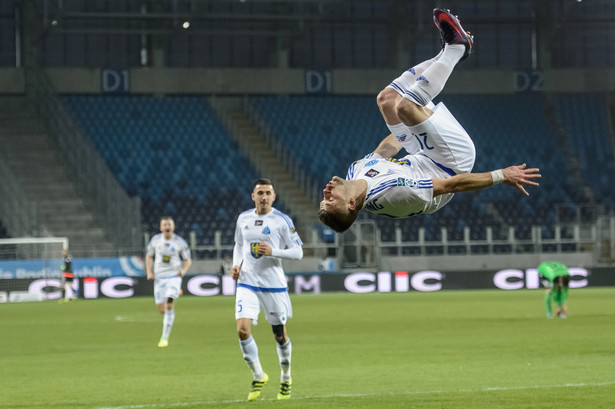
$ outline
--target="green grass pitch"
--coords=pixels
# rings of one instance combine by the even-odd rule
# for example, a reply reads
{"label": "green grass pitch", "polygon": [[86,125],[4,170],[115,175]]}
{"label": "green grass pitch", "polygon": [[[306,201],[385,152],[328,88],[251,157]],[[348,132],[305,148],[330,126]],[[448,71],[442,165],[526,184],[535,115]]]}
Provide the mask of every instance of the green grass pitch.
{"label": "green grass pitch", "polygon": [[293,343],[293,398],[281,403],[275,400],[279,382],[279,369],[272,331],[262,316],[253,333],[259,346],[261,363],[272,379],[257,402],[245,402],[252,376],[242,359],[235,332],[233,297],[183,297],[178,300],[175,324],[168,349],[157,348],[163,318],[156,313],[153,298],[82,300],[70,305],[53,302],[0,304],[0,408],[110,408],[117,409],[278,407],[287,408],[615,408],[615,288],[571,289],[568,319],[545,319],[542,290],[506,291],[454,291],[427,293],[292,295],[295,318],[289,321],[288,331]]}

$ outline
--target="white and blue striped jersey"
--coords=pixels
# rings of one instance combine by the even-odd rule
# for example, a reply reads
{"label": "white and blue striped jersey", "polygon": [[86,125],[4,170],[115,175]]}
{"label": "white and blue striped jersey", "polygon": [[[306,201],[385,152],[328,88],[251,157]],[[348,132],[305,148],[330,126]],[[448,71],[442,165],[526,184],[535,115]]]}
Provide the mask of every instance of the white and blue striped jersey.
{"label": "white and blue striped jersey", "polygon": [[147,247],[147,254],[154,257],[153,270],[156,279],[161,278],[176,277],[182,267],[182,260],[191,259],[191,251],[186,241],[181,237],[175,234],[167,240],[162,232],[152,237]]}
{"label": "white and blue striped jersey", "polygon": [[365,180],[368,185],[363,209],[373,213],[393,218],[404,218],[419,214],[428,214],[433,213],[448,203],[454,194],[446,194],[433,197],[433,183],[432,178],[448,178],[452,175],[428,157],[422,154],[408,155],[400,159],[385,159],[377,153],[371,153],[364,158],[355,162],[349,167],[346,178],[348,180]]}
{"label": "white and blue striped jersey", "polygon": [[284,213],[272,207],[272,211],[265,215],[258,215],[255,208],[244,212],[238,216],[235,232],[235,248],[233,256],[233,265],[241,265],[241,270],[237,285],[249,288],[254,291],[275,292],[282,292],[287,291],[287,284],[282,265],[282,259],[274,256],[265,256],[258,253],[259,243],[264,242],[268,243],[272,249],[281,249],[298,247],[303,245],[291,219]]}

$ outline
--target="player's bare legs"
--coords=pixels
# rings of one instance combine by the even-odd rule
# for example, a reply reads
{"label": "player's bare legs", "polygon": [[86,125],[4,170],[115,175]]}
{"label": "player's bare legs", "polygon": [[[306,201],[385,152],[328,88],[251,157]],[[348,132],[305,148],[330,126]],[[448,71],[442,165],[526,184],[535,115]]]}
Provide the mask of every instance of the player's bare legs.
{"label": "player's bare legs", "polygon": [[238,319],[237,320],[237,333],[240,340],[246,340],[251,337],[251,332],[252,320],[247,318],[240,318]]}
{"label": "player's bare legs", "polygon": [[432,111],[422,106],[418,105],[412,101],[406,98],[401,98],[397,106],[397,114],[400,120],[407,126],[414,126],[419,124],[423,122],[429,118],[433,113]]}

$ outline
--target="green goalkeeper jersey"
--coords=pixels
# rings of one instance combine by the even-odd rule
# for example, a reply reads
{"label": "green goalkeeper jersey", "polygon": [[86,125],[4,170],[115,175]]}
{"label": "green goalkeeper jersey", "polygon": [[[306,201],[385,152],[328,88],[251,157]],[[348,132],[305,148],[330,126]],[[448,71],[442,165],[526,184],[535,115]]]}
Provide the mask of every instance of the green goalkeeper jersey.
{"label": "green goalkeeper jersey", "polygon": [[566,266],[558,262],[550,261],[552,262],[545,262],[539,265],[538,270],[539,275],[547,279],[552,283],[556,277],[570,275],[568,271]]}

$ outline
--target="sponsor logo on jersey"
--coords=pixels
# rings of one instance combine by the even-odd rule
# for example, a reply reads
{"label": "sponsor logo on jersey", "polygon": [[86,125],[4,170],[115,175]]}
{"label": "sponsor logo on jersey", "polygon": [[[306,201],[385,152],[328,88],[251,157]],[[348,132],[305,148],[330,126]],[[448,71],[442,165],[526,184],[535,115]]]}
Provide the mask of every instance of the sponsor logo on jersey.
{"label": "sponsor logo on jersey", "polygon": [[378,161],[377,160],[373,160],[368,162],[365,164],[366,167],[375,165]]}
{"label": "sponsor logo on jersey", "polygon": [[403,135],[395,136],[398,141],[400,142],[404,142],[407,138],[407,134],[401,134]]}
{"label": "sponsor logo on jersey", "polygon": [[369,177],[374,177],[380,173],[380,172],[372,168],[368,171],[367,171],[365,175]]}
{"label": "sponsor logo on jersey", "polygon": [[268,226],[264,226],[266,227],[262,230],[262,234],[270,234],[270,230]]}
{"label": "sponsor logo on jersey", "polygon": [[252,256],[257,259],[263,256],[261,255],[263,254],[259,254],[259,243],[252,243],[250,244],[251,254]]}
{"label": "sponsor logo on jersey", "polygon": [[387,161],[401,165],[411,166],[411,163],[409,159],[405,159],[388,158]]}
{"label": "sponsor logo on jersey", "polygon": [[397,182],[397,186],[415,187],[418,185],[417,181],[416,181],[412,179],[402,178],[398,178]]}

